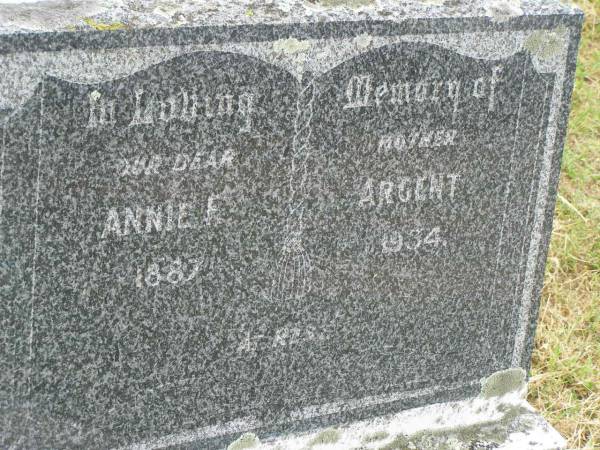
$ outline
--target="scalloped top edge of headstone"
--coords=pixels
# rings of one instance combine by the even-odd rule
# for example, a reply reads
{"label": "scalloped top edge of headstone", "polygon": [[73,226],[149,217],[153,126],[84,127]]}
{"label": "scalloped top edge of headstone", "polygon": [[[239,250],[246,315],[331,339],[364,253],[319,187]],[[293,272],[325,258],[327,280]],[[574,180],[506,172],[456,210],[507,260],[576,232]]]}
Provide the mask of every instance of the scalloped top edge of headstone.
{"label": "scalloped top edge of headstone", "polygon": [[374,20],[400,21],[412,18],[487,17],[494,21],[504,21],[514,17],[562,14],[581,14],[580,10],[570,2],[555,0],[462,0],[456,1],[436,0],[261,0],[253,2],[248,0],[189,0],[175,3],[164,0],[46,0],[35,2],[28,0],[0,0],[0,34],[66,31],[107,31],[155,28],[170,28],[202,26],[269,24],[314,23],[318,22]]}

